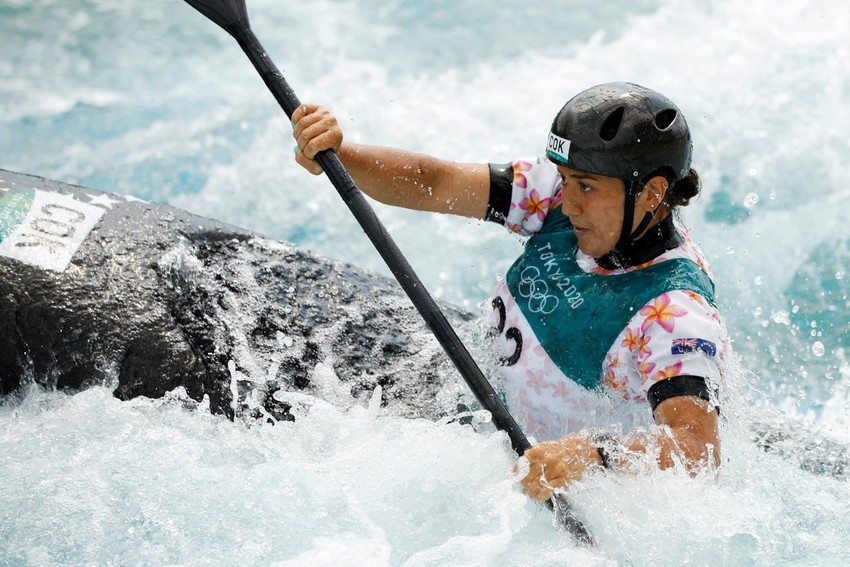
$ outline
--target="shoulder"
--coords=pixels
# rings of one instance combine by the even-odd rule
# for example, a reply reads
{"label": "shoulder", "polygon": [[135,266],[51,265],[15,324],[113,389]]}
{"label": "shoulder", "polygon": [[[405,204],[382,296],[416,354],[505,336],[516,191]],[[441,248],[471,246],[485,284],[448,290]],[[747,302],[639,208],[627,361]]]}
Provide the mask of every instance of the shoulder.
{"label": "shoulder", "polygon": [[609,387],[624,393],[628,399],[647,400],[650,388],[662,380],[676,376],[700,376],[712,383],[719,383],[723,374],[722,370],[729,343],[725,327],[718,312],[705,298],[694,292],[677,290],[656,296],[638,310],[611,346],[606,357],[605,382]]}
{"label": "shoulder", "polygon": [[677,325],[681,326],[694,322],[701,322],[713,327],[721,323],[717,310],[705,297],[698,293],[688,290],[673,290],[662,294],[652,299],[641,308],[635,318],[641,322],[642,331],[647,332],[653,329],[660,329],[668,333],[673,333]]}
{"label": "shoulder", "polygon": [[691,291],[676,290],[662,294],[646,304],[631,321],[626,333],[643,346],[642,373],[646,390],[656,382],[673,376],[688,375],[700,376],[713,381],[719,381],[722,374],[721,367],[729,343],[727,331],[718,311],[701,295]]}
{"label": "shoulder", "polygon": [[[491,191],[499,190],[504,193],[502,197],[508,202],[503,217],[505,226],[512,231],[524,235],[531,235],[539,232],[549,211],[560,202],[560,175],[555,165],[544,156],[529,159],[519,159],[503,166],[491,166]],[[492,178],[497,175],[501,178],[497,180]]]}
{"label": "shoulder", "polygon": [[520,188],[524,189],[531,185],[536,185],[542,183],[552,183],[560,180],[560,175],[555,164],[544,156],[540,156],[530,159],[519,159],[512,162],[515,184]]}

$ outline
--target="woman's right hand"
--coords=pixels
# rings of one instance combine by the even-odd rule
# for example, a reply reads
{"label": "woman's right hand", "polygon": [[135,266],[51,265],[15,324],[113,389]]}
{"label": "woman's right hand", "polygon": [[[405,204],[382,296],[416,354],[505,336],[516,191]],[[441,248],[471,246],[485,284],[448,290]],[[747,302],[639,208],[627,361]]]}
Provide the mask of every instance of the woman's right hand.
{"label": "woman's right hand", "polygon": [[334,116],[326,108],[313,104],[302,104],[292,113],[293,136],[297,143],[295,157],[297,163],[315,175],[319,175],[324,171],[315,158],[316,154],[324,150],[331,149],[338,153],[343,140],[343,134]]}

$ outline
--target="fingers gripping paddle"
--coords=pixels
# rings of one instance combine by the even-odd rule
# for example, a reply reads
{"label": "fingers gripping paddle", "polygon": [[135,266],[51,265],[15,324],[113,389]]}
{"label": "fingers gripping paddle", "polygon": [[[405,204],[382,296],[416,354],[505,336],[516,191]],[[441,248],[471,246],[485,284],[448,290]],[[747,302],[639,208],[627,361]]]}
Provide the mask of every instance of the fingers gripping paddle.
{"label": "fingers gripping paddle", "polygon": [[[390,236],[334,152],[326,149],[315,157],[414,305],[446,352],[482,406],[491,413],[494,425],[508,434],[514,450],[520,455],[530,448],[530,444],[442,313]],[[234,37],[253,64],[267,86],[289,118],[300,104],[299,99],[269,57],[251,30],[244,0],[185,0],[191,5]],[[586,544],[592,544],[592,538],[584,525],[575,516],[566,502],[561,499],[555,502],[549,504],[558,513],[569,532],[579,541]]]}

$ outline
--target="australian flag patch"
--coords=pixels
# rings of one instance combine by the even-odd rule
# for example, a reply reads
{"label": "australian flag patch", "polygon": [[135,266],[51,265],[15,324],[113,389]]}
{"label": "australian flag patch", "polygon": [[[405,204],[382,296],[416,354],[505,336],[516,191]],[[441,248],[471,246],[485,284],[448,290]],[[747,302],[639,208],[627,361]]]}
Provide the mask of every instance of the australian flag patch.
{"label": "australian flag patch", "polygon": [[716,356],[717,351],[715,343],[701,338],[684,338],[680,339],[676,339],[672,341],[671,353],[674,355],[681,355],[701,351],[712,357]]}

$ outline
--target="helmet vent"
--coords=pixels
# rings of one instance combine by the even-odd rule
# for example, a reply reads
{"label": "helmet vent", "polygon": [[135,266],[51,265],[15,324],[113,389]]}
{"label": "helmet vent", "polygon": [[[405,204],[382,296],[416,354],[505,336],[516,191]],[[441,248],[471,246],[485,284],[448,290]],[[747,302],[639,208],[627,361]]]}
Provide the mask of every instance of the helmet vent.
{"label": "helmet vent", "polygon": [[670,127],[676,119],[677,113],[676,109],[665,109],[656,114],[655,118],[655,122],[656,126],[659,130],[663,131]]}
{"label": "helmet vent", "polygon": [[601,126],[599,134],[604,141],[609,142],[615,138],[620,128],[624,115],[625,107],[621,106],[613,111],[605,120]]}

